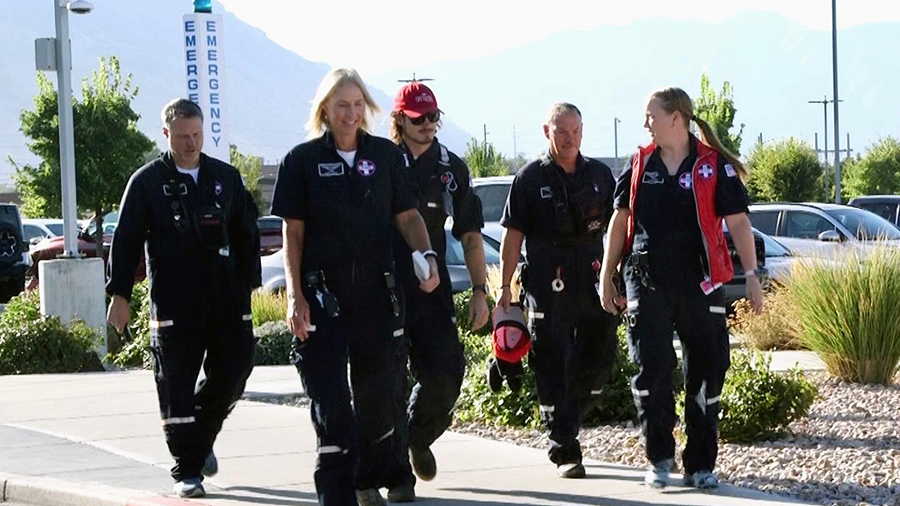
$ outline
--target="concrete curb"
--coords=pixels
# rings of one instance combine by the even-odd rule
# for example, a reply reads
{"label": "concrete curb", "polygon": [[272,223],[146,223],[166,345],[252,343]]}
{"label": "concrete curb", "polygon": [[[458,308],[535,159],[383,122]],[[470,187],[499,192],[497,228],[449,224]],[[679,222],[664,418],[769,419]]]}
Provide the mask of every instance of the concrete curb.
{"label": "concrete curb", "polygon": [[208,506],[206,503],[159,495],[144,491],[81,483],[70,482],[48,478],[16,476],[0,473],[1,490],[0,502],[7,502],[40,506]]}

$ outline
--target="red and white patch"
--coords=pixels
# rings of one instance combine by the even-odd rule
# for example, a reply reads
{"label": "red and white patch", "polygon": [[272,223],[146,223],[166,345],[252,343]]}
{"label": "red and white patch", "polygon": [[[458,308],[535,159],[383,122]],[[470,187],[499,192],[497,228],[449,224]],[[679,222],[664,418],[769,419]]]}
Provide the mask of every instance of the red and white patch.
{"label": "red and white patch", "polygon": [[223,190],[223,188],[220,182],[216,181],[215,183],[214,190],[215,188],[215,193],[217,196],[222,194]]}
{"label": "red and white patch", "polygon": [[374,174],[376,170],[376,166],[373,162],[369,160],[364,159],[359,161],[357,165],[357,172],[363,176],[368,177]]}
{"label": "red and white patch", "polygon": [[701,178],[706,179],[711,179],[715,173],[714,169],[711,165],[705,164],[697,171]]}
{"label": "red and white patch", "polygon": [[692,173],[683,173],[679,178],[679,185],[684,189],[689,191],[692,187]]}

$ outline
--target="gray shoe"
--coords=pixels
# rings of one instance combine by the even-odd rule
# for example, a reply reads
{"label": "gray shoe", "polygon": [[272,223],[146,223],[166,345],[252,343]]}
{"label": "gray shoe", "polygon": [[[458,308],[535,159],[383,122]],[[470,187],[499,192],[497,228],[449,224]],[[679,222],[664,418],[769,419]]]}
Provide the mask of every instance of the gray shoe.
{"label": "gray shoe", "polygon": [[685,486],[694,487],[705,490],[718,488],[719,484],[719,481],[715,474],[709,471],[702,470],[691,474],[685,474],[684,481]]}
{"label": "gray shoe", "polygon": [[210,451],[205,460],[201,471],[202,476],[211,477],[218,473],[218,462],[216,457],[213,451]]}
{"label": "gray shoe", "polygon": [[412,485],[403,485],[389,489],[387,496],[388,501],[392,503],[397,503],[414,502],[416,499],[416,494]]}
{"label": "gray shoe", "polygon": [[366,489],[364,490],[357,490],[356,495],[358,506],[386,506],[386,503],[384,499],[381,495],[378,489]]}
{"label": "gray shoe", "polygon": [[173,490],[179,497],[188,498],[198,498],[206,496],[205,490],[202,484],[202,479],[198,477],[199,478],[187,478],[174,484]]}
{"label": "gray shoe", "polygon": [[570,479],[580,479],[586,477],[586,471],[582,463],[569,463],[567,464],[562,464],[557,466],[557,473],[559,477]]}
{"label": "gray shoe", "polygon": [[409,450],[411,463],[413,469],[417,477],[423,481],[430,481],[434,479],[437,470],[435,457],[429,447],[419,447],[411,445]]}
{"label": "gray shoe", "polygon": [[650,487],[656,489],[663,489],[668,485],[670,478],[670,474],[673,464],[673,459],[667,459],[656,463],[646,472],[644,479],[645,484]]}

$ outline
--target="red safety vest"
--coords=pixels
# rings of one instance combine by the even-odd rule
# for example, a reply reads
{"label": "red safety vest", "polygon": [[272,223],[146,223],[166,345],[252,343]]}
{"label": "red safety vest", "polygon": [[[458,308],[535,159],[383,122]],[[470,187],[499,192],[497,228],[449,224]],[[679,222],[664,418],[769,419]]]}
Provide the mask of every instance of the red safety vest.
{"label": "red safety vest", "polygon": [[[729,250],[724,236],[722,218],[715,213],[715,192],[718,173],[717,169],[719,153],[698,140],[697,145],[697,157],[692,170],[692,187],[702,239],[710,272],[706,273],[711,284],[710,291],[733,279],[734,271]],[[637,197],[647,162],[657,147],[653,144],[640,148],[633,159],[629,207],[632,211],[627,220],[627,233],[624,254],[630,254],[633,245],[635,228],[634,213]]]}

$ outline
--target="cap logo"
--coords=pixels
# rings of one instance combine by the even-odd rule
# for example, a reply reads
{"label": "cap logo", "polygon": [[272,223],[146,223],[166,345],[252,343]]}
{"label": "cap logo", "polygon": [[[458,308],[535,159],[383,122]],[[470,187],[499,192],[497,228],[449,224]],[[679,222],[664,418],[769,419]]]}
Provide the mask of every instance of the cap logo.
{"label": "cap logo", "polygon": [[415,97],[415,101],[418,102],[424,102],[433,103],[434,99],[431,95],[426,93],[423,93]]}

